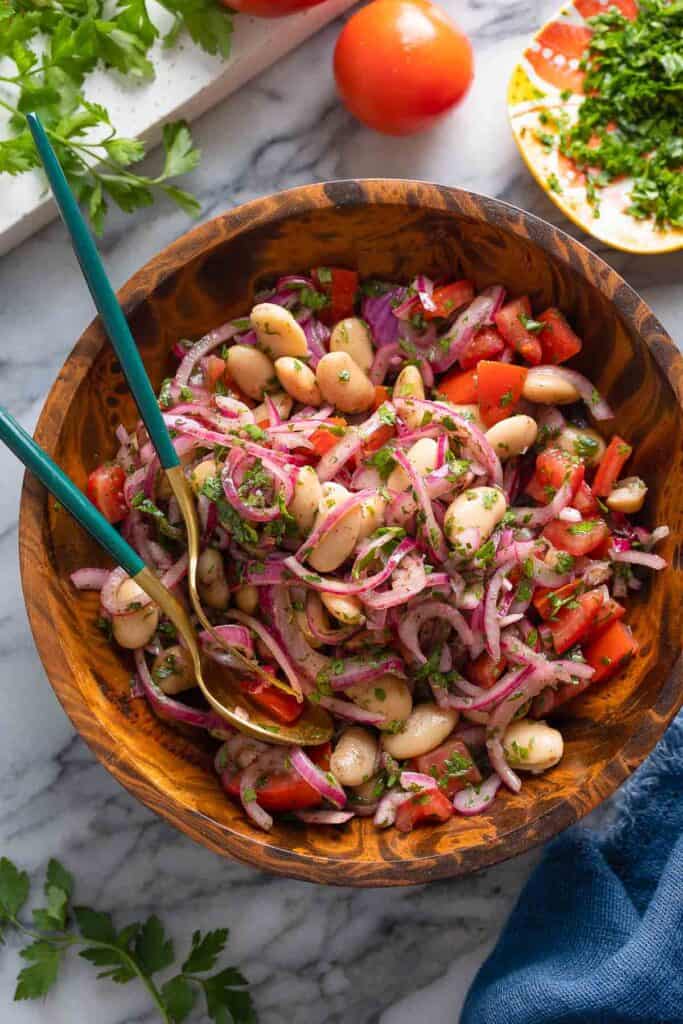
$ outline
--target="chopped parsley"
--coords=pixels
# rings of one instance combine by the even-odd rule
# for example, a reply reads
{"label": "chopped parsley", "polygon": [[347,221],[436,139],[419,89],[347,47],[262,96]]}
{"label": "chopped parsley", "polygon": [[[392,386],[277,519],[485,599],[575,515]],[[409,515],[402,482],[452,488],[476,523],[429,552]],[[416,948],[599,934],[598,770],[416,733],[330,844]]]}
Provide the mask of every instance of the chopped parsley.
{"label": "chopped parsley", "polygon": [[338,380],[343,383],[348,383],[350,380],[350,371],[345,369],[338,373]]}
{"label": "chopped parsley", "polygon": [[370,455],[366,457],[365,461],[366,465],[373,467],[377,470],[382,480],[386,481],[397,464],[391,447],[385,445]]}
{"label": "chopped parsley", "polygon": [[586,459],[591,459],[597,454],[599,447],[599,442],[594,438],[587,434],[580,434],[574,439],[573,446],[574,452],[579,458]]}
{"label": "chopped parsley", "polygon": [[153,502],[145,496],[144,492],[138,492],[134,496],[131,502],[132,507],[143,514],[147,515],[156,520],[158,525],[159,531],[164,535],[173,539],[178,539],[181,532],[179,528],[171,525],[165,513]]}
{"label": "chopped parsley", "polygon": [[384,403],[378,408],[378,415],[379,419],[382,424],[391,426],[396,423],[396,415],[393,409],[388,404]]}
{"label": "chopped parsley", "polygon": [[573,556],[567,552],[561,551],[558,550],[555,554],[555,570],[561,574],[565,574],[571,571],[574,567],[575,561]]}
{"label": "chopped parsley", "polygon": [[539,333],[547,327],[546,323],[542,321],[538,321],[528,316],[523,312],[519,312],[518,318],[522,326],[528,331],[535,334]]}
{"label": "chopped parsley", "polygon": [[498,403],[500,407],[504,408],[508,406],[512,403],[514,399],[513,393],[510,389],[501,395]]}
{"label": "chopped parsley", "polygon": [[640,0],[636,20],[630,21],[613,8],[589,20],[593,34],[583,64],[587,71],[584,86],[586,96],[579,109],[576,123],[562,132],[560,149],[582,169],[596,168],[602,173],[598,184],[603,185],[622,176],[632,177],[633,181],[627,213],[638,220],[652,218],[659,229],[683,227],[683,176],[680,171],[683,160],[683,54],[681,50],[681,36],[683,32],[683,5],[666,0]]}
{"label": "chopped parsley", "polygon": [[581,522],[573,524],[568,527],[568,533],[572,535],[577,535],[588,534],[600,526],[600,520],[586,520]]}
{"label": "chopped parsley", "polygon": [[562,188],[559,179],[555,173],[552,173],[547,176],[546,181],[549,189],[553,192],[557,194],[562,194]]}

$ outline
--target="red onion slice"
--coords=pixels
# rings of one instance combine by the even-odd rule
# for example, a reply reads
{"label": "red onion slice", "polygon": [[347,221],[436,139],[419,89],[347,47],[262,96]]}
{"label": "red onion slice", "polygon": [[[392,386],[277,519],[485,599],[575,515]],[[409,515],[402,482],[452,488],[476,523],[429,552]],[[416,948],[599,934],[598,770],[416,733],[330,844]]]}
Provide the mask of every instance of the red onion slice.
{"label": "red onion slice", "polygon": [[437,781],[433,776],[420,772],[407,770],[400,773],[399,780],[401,787],[405,790],[410,790],[414,792],[439,788]]}
{"label": "red onion slice", "polygon": [[408,600],[419,595],[428,586],[433,586],[431,578],[426,574],[422,557],[415,555],[407,555],[401,565],[395,571],[392,589],[384,592],[373,592],[363,595],[362,600],[366,606],[376,612],[406,604]]}
{"label": "red onion slice", "polygon": [[557,518],[562,510],[569,504],[573,497],[573,487],[567,482],[562,484],[549,504],[541,507],[513,507],[508,510],[509,517],[514,517],[515,524],[533,529],[545,525],[553,519]]}
{"label": "red onion slice", "polygon": [[427,493],[424,481],[414,465],[403,452],[397,449],[394,453],[395,460],[403,469],[409,478],[418,505],[424,517],[424,539],[428,549],[437,562],[444,562],[448,556],[448,551],[443,533],[436,519],[430,498]]}
{"label": "red onion slice", "polygon": [[257,761],[244,770],[240,783],[239,792],[241,804],[249,818],[261,829],[268,832],[273,826],[273,817],[259,805],[256,796],[256,786],[262,770]]}
{"label": "red onion slice", "polygon": [[354,686],[363,685],[369,685],[385,675],[391,674],[405,679],[405,667],[401,658],[397,655],[389,655],[368,660],[368,655],[364,654],[356,658],[348,658],[343,661],[343,670],[338,674],[330,674],[329,667],[324,670],[325,677],[334,691],[339,692]]}
{"label": "red onion slice", "polygon": [[492,768],[496,771],[505,785],[514,792],[521,790],[521,782],[518,776],[510,767],[505,756],[503,741],[505,730],[519,708],[535,697],[552,679],[552,668],[547,662],[542,667],[534,668],[518,686],[521,692],[519,698],[501,701],[490,716],[487,728],[487,749]]}
{"label": "red onion slice", "polygon": [[349,428],[346,433],[334,447],[324,454],[317,465],[316,470],[319,480],[323,483],[333,479],[352,457],[360,451],[362,443],[359,433],[354,428]]}
{"label": "red onion slice", "polygon": [[341,581],[314,573],[292,556],[285,558],[283,562],[284,567],[293,575],[304,582],[314,590],[333,594],[361,596],[377,588],[389,578],[396,567],[406,555],[416,549],[416,543],[411,539],[406,537],[392,553],[382,570],[371,576],[359,581]]}
{"label": "red onion slice", "polygon": [[123,582],[131,578],[122,568],[118,567],[109,573],[109,574],[101,589],[101,603],[104,610],[113,616],[131,614],[151,602],[151,598],[139,587],[140,592],[133,601],[122,602],[118,596],[120,588]]}
{"label": "red onion slice", "polygon": [[430,359],[431,365],[436,374],[441,374],[451,367],[459,358],[477,330],[489,321],[500,300],[500,286],[493,286],[482,291],[465,309],[456,319],[453,325],[440,340],[435,357]]}
{"label": "red onion slice", "polygon": [[232,323],[228,322],[214,329],[194,344],[184,357],[176,373],[175,379],[176,383],[182,386],[187,385],[193,370],[200,360],[219,345],[232,338],[239,331]]}
{"label": "red onion slice", "polygon": [[350,820],[355,816],[355,811],[349,811],[317,810],[307,811],[300,810],[295,812],[295,816],[305,823],[317,825],[333,825],[344,824]]}
{"label": "red onion slice", "polygon": [[[600,421],[614,418],[614,413],[609,405],[589,380],[581,374],[564,366],[553,365],[550,369],[555,377],[559,376],[575,387],[582,399],[586,403],[595,419]],[[534,372],[545,368],[540,366],[534,368]]]}
{"label": "red onion slice", "polygon": [[147,665],[143,648],[139,648],[134,651],[134,657],[139,680],[145,696],[153,710],[162,718],[205,730],[229,728],[224,719],[212,711],[200,710],[181,703],[167,696],[154,681]]}
{"label": "red onion slice", "polygon": [[375,726],[380,726],[386,722],[386,715],[369,711],[349,701],[330,697],[324,696],[319,699],[320,705],[339,718],[359,724]]}
{"label": "red onion slice", "polygon": [[297,671],[288,654],[272,634],[259,621],[248,615],[235,609],[231,609],[225,614],[247,626],[255,633],[268,649],[286,677],[298,701],[303,702],[303,692]]}
{"label": "red onion slice", "polygon": [[668,564],[666,560],[660,556],[652,553],[634,550],[629,550],[625,551],[611,551],[611,557],[613,562],[627,563],[636,565],[640,565],[657,571],[666,568]]}
{"label": "red onion slice", "polygon": [[[214,631],[220,638],[224,642],[231,646],[238,648],[249,658],[253,657],[254,653],[254,647],[251,635],[248,629],[242,625],[233,624],[215,626]],[[215,638],[209,631],[203,631],[198,634],[198,638],[202,644],[207,645],[215,644]]]}
{"label": "red onion slice", "polygon": [[494,799],[501,784],[501,778],[495,773],[476,787],[471,785],[458,792],[453,799],[453,805],[456,811],[462,815],[467,816],[477,815],[488,809]]}
{"label": "red onion slice", "polygon": [[373,496],[373,492],[369,490],[364,490],[352,494],[334,507],[318,524],[313,531],[295,553],[295,557],[300,560],[305,560],[328,534],[348,513]]}
{"label": "red onion slice", "polygon": [[382,796],[377,807],[373,820],[374,824],[380,828],[386,828],[391,826],[395,823],[397,808],[412,798],[415,794],[409,792],[393,790]]}
{"label": "red onion slice", "polygon": [[322,796],[341,810],[345,806],[347,799],[345,791],[330,772],[326,772],[315,764],[306,754],[300,746],[292,746],[290,753],[290,758],[292,766],[306,782]]}
{"label": "red onion slice", "polygon": [[449,623],[458,635],[460,640],[464,646],[469,647],[473,641],[473,635],[468,624],[460,612],[455,608],[441,601],[428,599],[409,612],[401,621],[398,627],[399,638],[413,656],[418,664],[425,664],[428,660],[422,651],[419,644],[419,632],[425,622],[435,618],[441,619]]}
{"label": "red onion slice", "polygon": [[111,570],[95,568],[82,568],[70,574],[70,580],[75,587],[80,590],[88,590],[101,591],[111,574]]}

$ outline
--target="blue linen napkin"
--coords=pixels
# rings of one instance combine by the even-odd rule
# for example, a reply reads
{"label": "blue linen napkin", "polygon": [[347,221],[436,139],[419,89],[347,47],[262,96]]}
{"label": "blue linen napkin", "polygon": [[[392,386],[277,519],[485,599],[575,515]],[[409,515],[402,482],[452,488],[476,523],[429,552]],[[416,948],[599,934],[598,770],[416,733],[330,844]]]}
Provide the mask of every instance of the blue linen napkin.
{"label": "blue linen napkin", "polygon": [[683,712],[651,755],[616,797],[616,819],[603,835],[582,827],[574,827],[549,845],[543,860],[527,884],[491,956],[479,971],[465,1002],[460,1024],[683,1024]]}

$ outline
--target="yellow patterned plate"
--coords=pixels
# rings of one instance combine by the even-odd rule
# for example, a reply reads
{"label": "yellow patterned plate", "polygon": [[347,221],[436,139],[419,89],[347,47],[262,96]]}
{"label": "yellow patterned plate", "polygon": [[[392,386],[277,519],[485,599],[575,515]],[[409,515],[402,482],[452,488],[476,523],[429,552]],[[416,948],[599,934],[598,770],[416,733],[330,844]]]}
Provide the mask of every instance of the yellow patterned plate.
{"label": "yellow patterned plate", "polygon": [[634,0],[574,0],[538,31],[515,67],[508,87],[507,104],[513,135],[524,160],[535,179],[567,217],[592,236],[622,251],[645,254],[663,253],[683,248],[683,229],[656,229],[653,220],[637,220],[626,213],[632,179],[617,180],[600,190],[599,217],[587,199],[584,175],[559,152],[551,137],[559,133],[561,123],[575,122],[583,97],[582,86],[583,74],[578,65],[590,38],[590,29],[584,20],[607,10],[609,3],[619,7],[626,17],[634,18],[638,12]]}

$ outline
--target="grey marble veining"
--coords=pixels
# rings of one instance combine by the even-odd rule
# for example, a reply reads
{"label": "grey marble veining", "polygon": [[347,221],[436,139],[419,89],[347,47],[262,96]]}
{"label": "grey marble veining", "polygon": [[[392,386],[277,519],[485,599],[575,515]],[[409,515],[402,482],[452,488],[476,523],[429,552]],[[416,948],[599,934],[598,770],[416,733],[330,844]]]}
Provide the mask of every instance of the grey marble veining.
{"label": "grey marble veining", "polygon": [[[155,911],[165,918],[179,943],[197,926],[231,925],[230,953],[251,978],[263,1024],[410,1024],[455,1024],[468,982],[488,951],[538,854],[531,854],[464,881],[400,890],[329,889],[273,878],[214,856],[177,833],[121,790],[77,737],[47,683],[32,644],[21,597],[16,554],[16,521],[21,473],[5,451],[0,451],[0,647],[3,711],[0,721],[0,849],[38,875],[51,855],[60,856],[78,876],[78,899],[116,910],[119,921]],[[400,140],[376,136],[357,125],[335,100],[330,59],[338,27],[333,25],[205,118],[194,129],[205,155],[190,184],[201,198],[204,218],[252,197],[313,180],[351,176],[406,176],[465,186],[506,199],[578,234],[534,184],[517,154],[507,126],[504,99],[509,72],[526,36],[555,8],[553,2],[445,3],[474,41],[477,77],[468,100],[448,121],[423,136]],[[62,227],[55,224],[0,261],[0,372],[4,400],[27,428],[33,427],[45,394],[73,343],[93,314]],[[73,960],[47,1005],[10,1003],[19,962],[14,943],[0,953],[0,1019],[5,1024],[130,1024],[157,1020],[140,988],[95,982],[92,970]],[[188,226],[184,214],[161,204],[134,217],[112,216],[102,248],[116,286]],[[676,290],[683,268],[683,254],[648,259],[616,253],[591,243],[648,301],[675,337],[683,303]]]}

